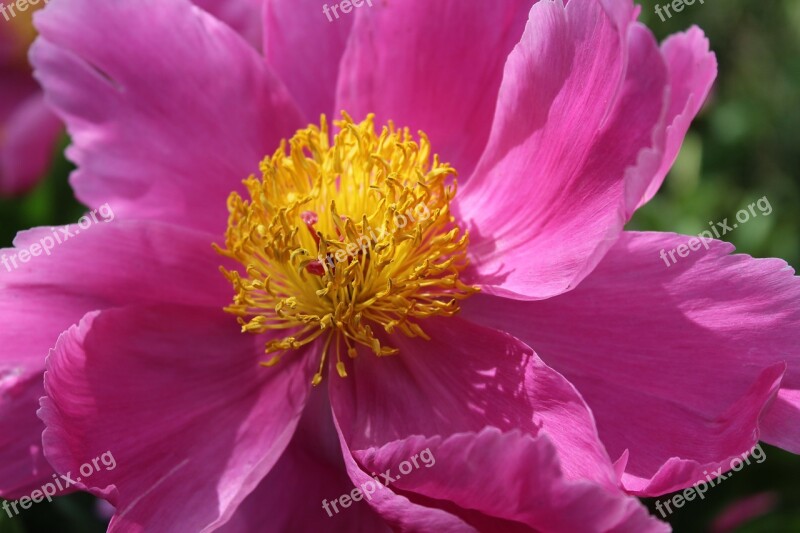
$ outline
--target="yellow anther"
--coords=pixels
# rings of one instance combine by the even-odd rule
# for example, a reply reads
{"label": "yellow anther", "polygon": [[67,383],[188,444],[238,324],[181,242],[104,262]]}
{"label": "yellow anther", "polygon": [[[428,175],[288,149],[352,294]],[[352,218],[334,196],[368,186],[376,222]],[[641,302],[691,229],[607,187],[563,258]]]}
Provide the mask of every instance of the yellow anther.
{"label": "yellow anther", "polygon": [[270,367],[277,365],[280,361],[280,356],[274,356],[269,360],[265,362],[261,362],[260,364],[261,366]]}

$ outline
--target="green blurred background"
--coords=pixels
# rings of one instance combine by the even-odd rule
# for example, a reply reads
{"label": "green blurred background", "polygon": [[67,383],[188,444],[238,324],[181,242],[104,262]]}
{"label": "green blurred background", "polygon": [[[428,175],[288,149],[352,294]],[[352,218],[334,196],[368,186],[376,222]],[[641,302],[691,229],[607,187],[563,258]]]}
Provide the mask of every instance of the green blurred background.
{"label": "green blurred background", "polygon": [[[698,1],[663,23],[654,13],[655,1],[642,4],[642,18],[660,39],[695,24],[705,30],[718,57],[720,74],[705,108],[691,129],[675,166],[659,195],[636,215],[629,228],[697,234],[707,228],[709,221],[733,220],[738,211],[766,195],[774,211],[768,216],[758,216],[725,236],[741,252],[760,257],[782,257],[796,269],[800,266],[800,209],[800,83],[800,0],[706,0],[702,6]],[[668,519],[677,531],[711,531],[712,520],[745,497],[769,491],[778,498],[773,510],[737,528],[737,532],[800,532],[800,458],[764,445],[767,458],[762,464],[754,463],[708,491],[704,501],[695,500],[676,510]],[[45,182],[27,196],[13,200],[0,200],[0,246],[9,246],[17,231],[34,226],[52,226],[75,221],[84,212],[72,195],[65,179],[72,167],[60,155]],[[49,531],[70,532],[105,531],[92,498],[84,494],[59,499],[53,505],[41,504],[12,520],[0,513],[0,533]]]}

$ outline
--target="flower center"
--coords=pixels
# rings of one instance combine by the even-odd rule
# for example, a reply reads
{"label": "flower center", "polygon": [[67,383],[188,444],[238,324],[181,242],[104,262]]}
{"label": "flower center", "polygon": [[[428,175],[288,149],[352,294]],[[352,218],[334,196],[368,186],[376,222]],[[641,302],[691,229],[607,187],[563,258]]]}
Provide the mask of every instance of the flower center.
{"label": "flower center", "polygon": [[233,303],[224,310],[237,316],[243,332],[260,333],[281,329],[285,334],[267,343],[265,352],[273,356],[262,365],[276,365],[282,356],[325,335],[320,368],[311,383],[320,384],[327,354],[335,350],[337,374],[347,376],[341,352],[356,358],[358,343],[367,347],[378,356],[396,355],[398,349],[382,344],[375,332],[381,327],[386,333],[429,339],[419,322],[430,316],[452,316],[459,311],[459,301],[478,290],[459,281],[459,273],[466,267],[468,236],[457,227],[449,206],[456,193],[455,169],[432,156],[428,138],[421,132],[417,143],[407,129],[397,130],[391,122],[377,135],[372,114],[358,125],[346,113],[343,120],[334,122],[339,130],[331,146],[327,120],[299,131],[261,164],[262,178],[251,177],[244,181],[250,199],[233,192],[228,199],[229,217],[225,248],[217,251],[243,265],[242,271],[221,269],[235,289]]}

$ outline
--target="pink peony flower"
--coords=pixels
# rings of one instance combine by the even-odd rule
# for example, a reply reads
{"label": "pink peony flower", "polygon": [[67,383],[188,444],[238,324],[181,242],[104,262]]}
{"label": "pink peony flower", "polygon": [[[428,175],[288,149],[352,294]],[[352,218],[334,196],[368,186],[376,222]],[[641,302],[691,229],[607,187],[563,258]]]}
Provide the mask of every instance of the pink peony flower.
{"label": "pink peony flower", "polygon": [[[0,494],[15,498],[51,476],[38,448],[59,473],[68,473],[110,449],[118,465],[77,482],[116,507],[110,531],[432,531],[664,531],[669,527],[649,515],[635,496],[654,496],[691,486],[761,440],[800,452],[797,356],[800,285],[785,262],[732,255],[733,247],[718,241],[667,268],[658,253],[685,243],[688,236],[623,231],[626,222],[659,188],[716,74],[716,61],[697,27],[657,44],[629,0],[466,2],[460,0],[375,2],[329,22],[316,0],[272,0],[265,3],[263,57],[230,27],[184,0],[53,0],[37,21],[41,35],[31,51],[37,75],[72,137],[73,187],[86,206],[112,205],[117,218],[61,245],[50,256],[3,275],[0,386]],[[15,250],[30,248],[49,228],[20,233]],[[40,420],[34,419],[48,349]],[[436,463],[402,470],[425,455]],[[332,126],[319,116],[348,113]]]}

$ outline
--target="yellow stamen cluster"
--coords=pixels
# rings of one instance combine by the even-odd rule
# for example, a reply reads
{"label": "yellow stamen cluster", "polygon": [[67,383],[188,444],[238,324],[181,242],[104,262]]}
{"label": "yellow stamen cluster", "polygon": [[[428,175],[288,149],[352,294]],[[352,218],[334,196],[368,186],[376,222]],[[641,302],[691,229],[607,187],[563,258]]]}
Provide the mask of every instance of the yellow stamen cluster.
{"label": "yellow stamen cluster", "polygon": [[456,192],[455,170],[431,154],[431,145],[422,131],[418,144],[407,129],[396,130],[391,123],[377,135],[373,115],[357,125],[346,113],[343,120],[334,122],[339,130],[331,144],[326,119],[301,131],[261,163],[262,178],[245,179],[249,200],[234,192],[227,201],[230,213],[225,248],[217,251],[243,265],[242,271],[221,269],[236,290],[233,303],[225,310],[237,316],[243,332],[260,333],[282,329],[286,334],[266,344],[266,353],[274,355],[262,365],[275,365],[284,353],[295,350],[325,335],[320,368],[312,383],[320,383],[328,350],[335,349],[339,376],[347,376],[340,352],[344,349],[350,357],[356,357],[358,343],[369,348],[378,356],[394,355],[399,350],[381,344],[375,329],[429,339],[418,321],[431,316],[452,316],[459,311],[459,301],[478,290],[459,281],[459,274],[465,267],[468,236],[456,226],[449,205]]}

